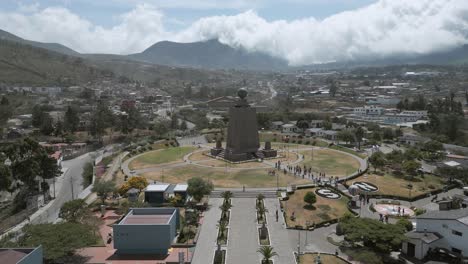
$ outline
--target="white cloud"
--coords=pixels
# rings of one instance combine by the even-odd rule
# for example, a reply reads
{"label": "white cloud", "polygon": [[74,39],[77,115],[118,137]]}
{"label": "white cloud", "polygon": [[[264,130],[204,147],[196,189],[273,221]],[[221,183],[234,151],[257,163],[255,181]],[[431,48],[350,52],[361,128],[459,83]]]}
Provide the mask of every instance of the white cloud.
{"label": "white cloud", "polygon": [[[164,27],[164,23],[174,18],[165,18],[162,12],[152,5],[138,4],[132,11],[120,16],[118,25],[108,28],[95,25],[64,8],[50,7],[30,14],[14,13],[0,13],[0,25],[6,30],[25,38],[48,42],[59,42],[82,52],[124,53],[139,52],[158,41],[166,39],[187,42],[218,38],[222,42],[235,47],[242,47],[254,51],[262,51],[285,59],[294,65],[347,60],[370,57],[383,57],[396,54],[426,53],[450,48],[468,43],[468,0],[379,0],[377,3],[358,9],[337,14],[321,20],[311,18],[289,21],[282,20],[267,21],[251,10],[234,16],[218,16],[202,18],[179,32],[168,32]],[[198,2],[211,3],[215,0],[199,0]],[[187,2],[183,0],[174,0],[173,4]]]}
{"label": "white cloud", "polygon": [[110,28],[105,28],[99,25],[95,25],[64,8],[60,7],[49,7],[31,14],[13,13],[0,13],[0,24],[3,29],[24,38],[37,41],[46,42],[57,42],[70,47],[80,52],[91,53],[114,53],[125,54],[143,50],[156,42],[167,38],[167,34],[163,26],[163,14],[153,6],[142,4],[137,6],[131,11],[119,16],[119,24]]}
{"label": "white cloud", "polygon": [[381,0],[376,3],[360,9],[340,13],[319,21],[313,18],[291,21],[278,21],[268,22],[251,11],[234,16],[222,16],[205,18],[201,19],[176,37],[182,41],[218,38],[224,43],[234,46],[242,46],[250,50],[261,50],[273,55],[287,59],[290,63],[295,65],[336,61],[378,56],[383,57],[396,54],[428,53],[433,51],[442,50],[468,43],[468,0]]}
{"label": "white cloud", "polygon": [[39,10],[40,4],[37,2],[36,2],[29,4],[25,4],[21,2],[18,2],[18,11],[24,13],[30,13],[37,12]]}

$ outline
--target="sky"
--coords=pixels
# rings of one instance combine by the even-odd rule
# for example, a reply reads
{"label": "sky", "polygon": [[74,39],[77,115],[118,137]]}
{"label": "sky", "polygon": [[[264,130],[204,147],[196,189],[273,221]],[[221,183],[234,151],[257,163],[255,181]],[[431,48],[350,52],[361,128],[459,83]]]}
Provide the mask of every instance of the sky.
{"label": "sky", "polygon": [[299,65],[411,54],[422,54],[450,49],[468,43],[468,0],[1,0],[0,5],[0,28],[23,38],[43,42],[57,42],[83,53],[104,53],[127,54],[140,52],[159,41],[166,40],[185,42],[201,41],[216,38],[228,45],[266,53],[286,60],[292,65]]}

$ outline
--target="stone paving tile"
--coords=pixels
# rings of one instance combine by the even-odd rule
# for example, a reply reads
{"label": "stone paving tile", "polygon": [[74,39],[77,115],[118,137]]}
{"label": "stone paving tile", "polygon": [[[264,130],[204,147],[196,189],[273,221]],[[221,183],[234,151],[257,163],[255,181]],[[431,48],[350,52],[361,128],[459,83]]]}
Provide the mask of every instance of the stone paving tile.
{"label": "stone paving tile", "polygon": [[201,227],[201,232],[197,242],[192,263],[193,264],[210,264],[213,262],[214,254],[214,250],[216,249],[217,223],[221,215],[221,212],[219,208],[223,201],[223,198],[210,198],[209,203],[209,209],[205,212],[202,226]]}
{"label": "stone paving tile", "polygon": [[228,239],[226,264],[251,264],[260,263],[261,258],[258,252],[256,252],[259,247],[257,226],[256,219],[255,198],[233,198],[232,201],[233,207],[231,210],[231,215],[229,227],[229,235]]}
{"label": "stone paving tile", "polygon": [[[273,259],[275,263],[288,264],[295,264],[293,250],[290,243],[288,231],[285,227],[284,219],[281,215],[280,207],[278,199],[269,198],[264,200],[264,204],[268,211],[267,216],[267,226],[269,231],[270,241],[271,245],[278,254],[278,256]],[[279,218],[278,222],[276,222],[276,210],[278,210]]]}

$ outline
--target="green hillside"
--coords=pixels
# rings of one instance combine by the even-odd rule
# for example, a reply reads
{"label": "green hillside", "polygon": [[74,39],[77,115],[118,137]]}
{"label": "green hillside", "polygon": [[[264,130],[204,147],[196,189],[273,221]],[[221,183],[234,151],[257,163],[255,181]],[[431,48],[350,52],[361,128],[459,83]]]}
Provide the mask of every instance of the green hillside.
{"label": "green hillside", "polygon": [[73,85],[98,79],[105,76],[106,72],[85,64],[84,60],[81,58],[69,56],[44,49],[2,39],[0,42],[0,83],[24,85]]}

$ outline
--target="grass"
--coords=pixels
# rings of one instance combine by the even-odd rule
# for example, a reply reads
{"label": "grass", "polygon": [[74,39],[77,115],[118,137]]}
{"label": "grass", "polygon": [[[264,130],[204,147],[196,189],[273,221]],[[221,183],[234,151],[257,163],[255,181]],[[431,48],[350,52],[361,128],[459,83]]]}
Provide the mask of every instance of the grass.
{"label": "grass", "polygon": [[[304,189],[296,190],[295,193],[289,196],[289,200],[281,202],[286,211],[286,222],[288,227],[293,227],[297,225],[305,227],[308,220],[311,225],[312,223],[319,224],[328,221],[341,218],[348,212],[347,203],[349,199],[343,195],[340,199],[327,199],[317,195],[317,201],[314,205],[315,209],[309,209],[307,205],[303,200],[306,193],[310,191],[314,192],[316,188]],[[296,217],[295,221],[290,220],[293,211]]]}
{"label": "grass", "polygon": [[138,169],[145,168],[160,164],[169,163],[177,161],[181,161],[184,156],[196,149],[195,147],[173,147],[175,148],[170,148],[159,150],[151,151],[144,154],[138,157],[132,161],[129,165],[130,169]]}
{"label": "grass", "polygon": [[[250,187],[276,187],[276,177],[267,175],[268,169],[257,169],[235,170],[230,170],[200,167],[195,165],[187,165],[185,166],[164,169],[164,179],[163,179],[162,171],[158,171],[142,174],[142,176],[152,180],[162,181],[170,183],[176,183],[185,182],[189,179],[198,176],[206,179],[210,179],[216,187],[222,187],[229,188],[236,187],[238,188],[243,186]],[[280,173],[278,178],[279,180],[279,186],[286,186],[290,184],[303,184],[310,183],[310,181],[297,178],[289,174]]]}
{"label": "grass", "polygon": [[[442,179],[434,175],[426,174],[424,178],[414,177],[421,180],[419,181],[413,181],[409,182],[403,178],[394,176],[387,173],[383,176],[372,174],[364,175],[350,181],[346,182],[348,186],[357,181],[367,182],[371,183],[377,186],[379,190],[372,194],[390,195],[403,197],[410,198],[410,191],[408,187],[407,187],[410,182],[413,186],[411,193],[411,197],[413,197],[433,191],[438,189],[442,189],[444,186]],[[428,187],[435,187],[432,189]]]}
{"label": "grass", "polygon": [[335,176],[342,177],[350,174],[358,170],[360,166],[360,164],[358,160],[348,155],[331,150],[327,149],[318,149],[320,150],[306,151],[300,151],[301,154],[304,155],[304,161],[300,163],[301,167],[305,165],[307,167],[312,167],[313,171],[318,172],[325,172],[327,176]]}
{"label": "grass", "polygon": [[336,145],[331,146],[329,148],[333,149],[338,150],[352,154],[362,158],[366,158],[368,156],[364,153],[361,153],[353,150],[349,148],[344,147]]}
{"label": "grass", "polygon": [[[347,262],[333,255],[324,254],[320,254],[321,263],[328,264],[346,264]],[[315,263],[318,253],[311,253],[313,254],[307,253],[307,254],[301,255],[299,258],[299,264],[304,264]]]}

